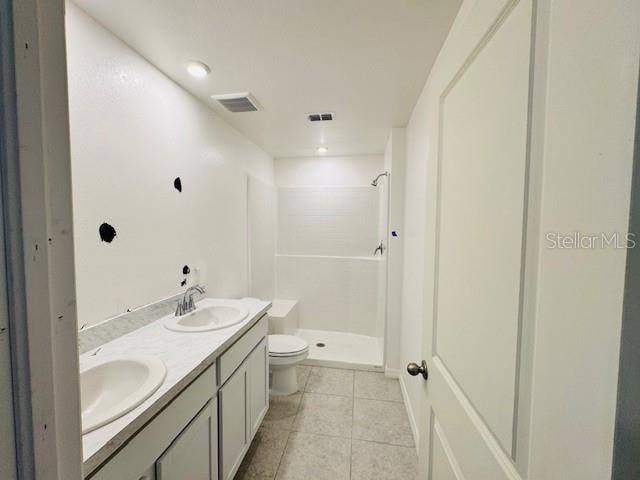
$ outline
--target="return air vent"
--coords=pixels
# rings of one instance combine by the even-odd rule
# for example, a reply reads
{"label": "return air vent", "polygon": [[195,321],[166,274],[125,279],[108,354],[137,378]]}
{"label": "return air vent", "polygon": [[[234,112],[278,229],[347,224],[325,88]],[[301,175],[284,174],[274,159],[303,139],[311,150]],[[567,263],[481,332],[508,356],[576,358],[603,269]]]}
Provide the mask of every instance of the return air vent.
{"label": "return air vent", "polygon": [[311,113],[307,115],[308,120],[311,122],[315,122],[332,121],[334,118],[334,113],[328,112],[324,112],[326,113]]}
{"label": "return air vent", "polygon": [[253,96],[247,92],[242,93],[214,95],[211,98],[217,101],[229,111],[233,113],[249,112],[261,110],[261,106]]}

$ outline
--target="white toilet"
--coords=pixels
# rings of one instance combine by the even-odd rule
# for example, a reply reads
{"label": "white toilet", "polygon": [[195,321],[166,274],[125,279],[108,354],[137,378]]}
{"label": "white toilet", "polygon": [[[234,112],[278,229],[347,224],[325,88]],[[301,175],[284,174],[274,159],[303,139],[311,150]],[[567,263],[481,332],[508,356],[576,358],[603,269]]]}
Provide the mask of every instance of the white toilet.
{"label": "white toilet", "polygon": [[269,353],[270,379],[271,380],[270,391],[272,395],[289,395],[298,391],[298,385],[296,371],[296,365],[307,358],[309,346],[307,342],[300,337],[289,335],[274,334],[268,336]]}

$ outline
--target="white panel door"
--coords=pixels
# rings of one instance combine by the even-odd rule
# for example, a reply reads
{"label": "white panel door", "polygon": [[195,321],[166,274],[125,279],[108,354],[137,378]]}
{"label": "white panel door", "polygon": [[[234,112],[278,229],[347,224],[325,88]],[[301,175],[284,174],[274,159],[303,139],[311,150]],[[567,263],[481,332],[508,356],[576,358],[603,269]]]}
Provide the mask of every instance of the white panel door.
{"label": "white panel door", "polygon": [[527,171],[527,154],[532,0],[466,2],[446,45],[430,88],[432,97],[437,100],[437,147],[432,154],[437,176],[436,207],[432,242],[433,268],[433,288],[425,293],[432,298],[433,309],[426,314],[424,352],[430,375],[424,397],[429,413],[423,426],[429,445],[423,475],[431,480],[495,480],[519,478],[514,462],[519,360],[519,346]]}

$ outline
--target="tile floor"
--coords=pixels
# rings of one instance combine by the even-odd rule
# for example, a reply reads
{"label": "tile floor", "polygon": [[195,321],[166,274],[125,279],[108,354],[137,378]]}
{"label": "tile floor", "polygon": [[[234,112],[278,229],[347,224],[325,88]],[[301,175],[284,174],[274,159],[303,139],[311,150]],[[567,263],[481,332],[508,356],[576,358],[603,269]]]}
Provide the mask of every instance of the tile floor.
{"label": "tile floor", "polygon": [[387,378],[381,373],[303,366],[299,366],[298,373],[300,391],[290,396],[271,398],[270,408],[235,478],[241,480],[415,480],[417,475],[417,458],[411,431],[397,380]]}

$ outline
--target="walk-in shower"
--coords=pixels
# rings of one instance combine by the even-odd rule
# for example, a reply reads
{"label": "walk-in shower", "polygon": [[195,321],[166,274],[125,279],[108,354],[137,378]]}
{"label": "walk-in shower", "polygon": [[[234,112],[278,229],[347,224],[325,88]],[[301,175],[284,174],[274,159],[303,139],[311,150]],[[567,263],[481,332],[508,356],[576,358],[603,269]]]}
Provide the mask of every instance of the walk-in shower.
{"label": "walk-in shower", "polygon": [[290,333],[305,339],[309,345],[309,356],[305,363],[320,365],[380,370],[384,369],[384,345],[386,312],[387,279],[388,183],[389,173],[385,171],[372,180],[363,170],[359,178],[350,177],[345,169],[341,184],[318,185],[300,184],[278,188],[278,252],[276,256],[277,274],[277,298],[298,301],[298,328]]}

